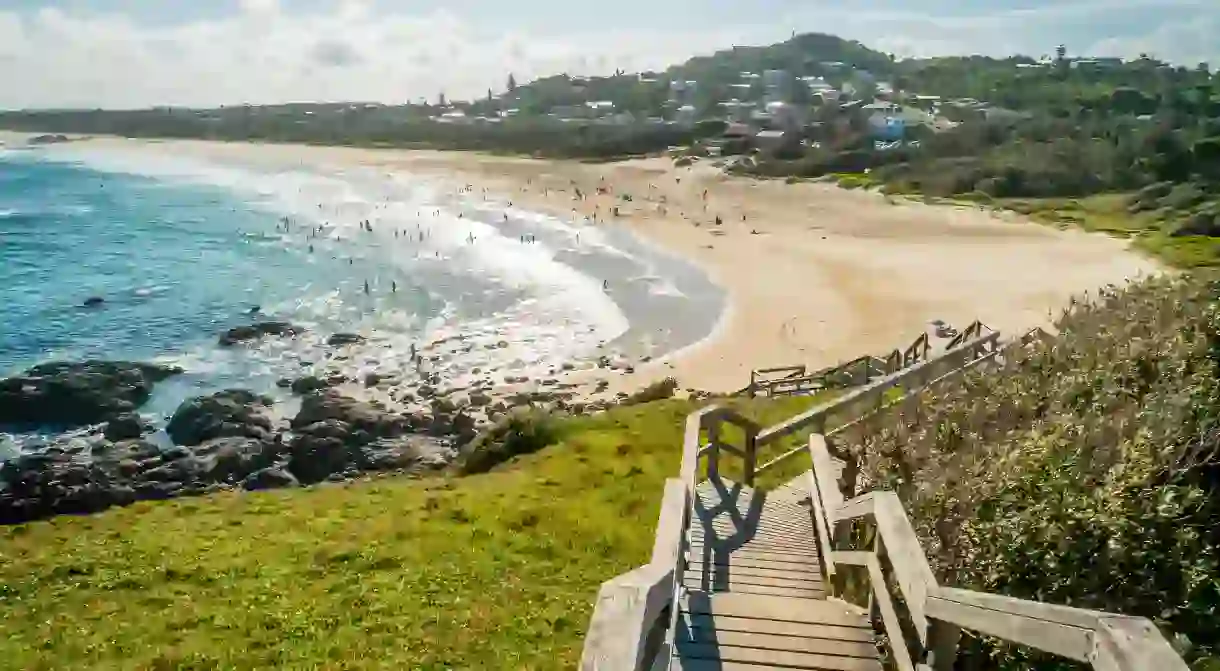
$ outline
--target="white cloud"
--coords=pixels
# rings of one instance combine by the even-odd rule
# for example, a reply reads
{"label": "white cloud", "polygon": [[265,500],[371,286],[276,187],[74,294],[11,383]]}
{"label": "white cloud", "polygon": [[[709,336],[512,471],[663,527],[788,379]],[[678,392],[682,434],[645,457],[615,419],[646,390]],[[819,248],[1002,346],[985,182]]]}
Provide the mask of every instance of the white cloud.
{"label": "white cloud", "polygon": [[[999,11],[981,15],[930,16],[910,10],[858,11],[827,0],[815,0],[790,15],[757,14],[767,20],[751,25],[726,20],[707,30],[708,16],[683,28],[640,27],[629,11],[617,24],[612,17],[593,25],[575,13],[573,30],[550,27],[546,35],[504,27],[499,15],[461,17],[441,11],[411,14],[374,11],[370,0],[340,0],[322,11],[289,13],[278,0],[240,0],[240,11],[227,17],[166,26],[147,25],[121,14],[80,13],[49,8],[27,15],[0,11],[0,107],[197,105],[298,100],[371,100],[401,102],[446,91],[451,97],[481,95],[489,86],[499,89],[511,70],[521,82],[540,75],[657,67],[734,44],[759,44],[786,38],[794,27],[840,34],[905,56],[956,53],[1045,53],[1072,35],[1087,36],[1071,42],[1075,52],[1131,56],[1144,51],[1187,63],[1220,58],[1220,13],[1213,0],[1069,0],[1044,9]],[[1098,18],[1135,12],[1156,16],[1157,24],[1140,23],[1137,35],[1095,35]]]}

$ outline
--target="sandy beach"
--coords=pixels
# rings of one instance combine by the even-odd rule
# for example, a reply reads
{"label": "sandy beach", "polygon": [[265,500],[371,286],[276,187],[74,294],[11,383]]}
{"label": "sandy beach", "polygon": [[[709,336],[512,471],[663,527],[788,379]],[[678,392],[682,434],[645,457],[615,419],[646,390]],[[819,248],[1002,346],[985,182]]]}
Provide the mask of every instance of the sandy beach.
{"label": "sandy beach", "polygon": [[[1074,295],[1162,270],[1156,262],[1127,250],[1127,243],[1101,235],[1058,230],[1024,220],[1021,216],[966,207],[932,206],[816,183],[789,184],[726,176],[708,163],[676,168],[668,157],[599,164],[500,157],[466,153],[176,142],[140,142],[160,150],[255,160],[268,159],[360,166],[429,175],[498,194],[516,206],[600,225],[609,219],[624,224],[642,238],[694,262],[728,293],[728,306],[713,334],[696,345],[614,376],[610,393],[632,389],[666,376],[677,377],[680,387],[727,393],[745,386],[753,368],[801,363],[816,367],[830,365],[868,353],[883,354],[918,337],[935,318],[961,327],[977,319],[1007,334],[1046,324]],[[132,140],[94,139],[89,144],[131,144]]]}

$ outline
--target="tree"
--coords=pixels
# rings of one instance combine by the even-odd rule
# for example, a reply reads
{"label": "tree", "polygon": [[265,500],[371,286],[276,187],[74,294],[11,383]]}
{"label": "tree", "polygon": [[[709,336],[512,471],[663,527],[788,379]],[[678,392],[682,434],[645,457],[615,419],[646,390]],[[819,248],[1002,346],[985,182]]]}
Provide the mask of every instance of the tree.
{"label": "tree", "polygon": [[511,73],[509,73],[507,81],[507,91],[511,93],[516,91],[517,85],[514,75]]}
{"label": "tree", "polygon": [[443,91],[438,94],[438,107],[445,107],[447,103],[445,94]]}
{"label": "tree", "polygon": [[1057,45],[1055,52],[1056,56],[1056,60],[1060,62],[1064,61],[1066,57],[1066,49],[1065,45]]}

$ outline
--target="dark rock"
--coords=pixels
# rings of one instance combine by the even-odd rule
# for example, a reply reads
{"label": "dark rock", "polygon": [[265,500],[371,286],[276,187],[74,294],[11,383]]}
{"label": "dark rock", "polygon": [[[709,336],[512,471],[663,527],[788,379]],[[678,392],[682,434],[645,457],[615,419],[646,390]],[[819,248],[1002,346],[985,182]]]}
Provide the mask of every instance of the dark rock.
{"label": "dark rock", "polygon": [[125,413],[110,420],[105,426],[104,435],[107,440],[118,441],[140,438],[146,429],[146,423],[137,413]]}
{"label": "dark rock", "polygon": [[288,470],[303,483],[310,484],[322,481],[332,474],[345,470],[352,460],[352,451],[344,441],[336,438],[317,437],[309,435],[299,435],[291,442]]}
{"label": "dark rock", "polygon": [[248,476],[256,472],[273,466],[285,451],[284,445],[247,438],[220,438],[203,443],[195,452],[200,456],[206,480],[213,482],[225,482],[236,483],[241,482]]}
{"label": "dark rock", "polygon": [[207,469],[207,464],[202,460],[193,456],[185,456],[144,472],[141,477],[144,482],[163,482],[186,483],[197,480]]}
{"label": "dark rock", "polygon": [[492,398],[488,394],[476,391],[472,393],[469,398],[470,405],[476,407],[481,407],[489,405],[492,401]]}
{"label": "dark rock", "polygon": [[233,389],[187,400],[178,407],[166,428],[168,434],[175,443],[181,445],[196,445],[211,439],[223,437],[247,437],[263,440],[269,439],[272,431],[272,422],[265,410],[273,403],[270,399],[245,390]]}
{"label": "dark rock", "polygon": [[102,305],[105,301],[104,297],[96,296],[92,296],[85,299],[82,304],[82,307],[97,307]]}
{"label": "dark rock", "polygon": [[303,397],[300,410],[291,423],[294,429],[330,419],[335,419],[367,432],[376,437],[392,437],[402,434],[406,428],[406,422],[401,416],[378,408],[368,403],[356,400],[331,390],[308,394]]}
{"label": "dark rock", "polygon": [[293,380],[286,378],[279,378],[276,382],[276,386],[282,389],[286,388],[290,388],[293,383]]}
{"label": "dark rock", "polygon": [[361,343],[365,341],[364,337],[357,334],[347,333],[336,333],[328,337],[327,344],[331,346],[341,346]]}
{"label": "dark rock", "polygon": [[315,376],[305,376],[291,382],[291,392],[298,394],[304,394],[324,389],[329,386],[327,381]]}
{"label": "dark rock", "polygon": [[364,387],[372,387],[377,385],[381,380],[382,376],[376,373],[367,373],[364,378]]}
{"label": "dark rock", "polygon": [[140,462],[160,457],[162,452],[158,446],[145,440],[136,439],[116,442],[112,444],[105,444],[93,447],[93,459],[104,462],[117,462],[129,460],[135,462]]}
{"label": "dark rock", "polygon": [[412,472],[444,469],[453,459],[456,453],[446,442],[419,436],[412,436],[398,439],[382,439],[357,449],[355,456],[357,466],[364,470],[379,471],[400,469]]}
{"label": "dark rock", "polygon": [[242,483],[244,489],[252,491],[291,487],[299,486],[299,481],[289,472],[280,468],[273,467],[260,470],[248,476]]}
{"label": "dark rock", "polygon": [[130,497],[116,488],[122,485],[114,469],[67,454],[27,454],[5,462],[0,468],[0,524],[19,523],[60,514],[85,514],[97,512],[114,505],[130,502]]}
{"label": "dark rock", "polygon": [[49,363],[33,367],[19,376],[0,380],[0,423],[33,425],[78,426],[100,423],[124,413],[132,412],[148,399],[155,383],[182,372],[180,368],[132,362],[86,361]]}
{"label": "dark rock", "polygon": [[301,334],[305,329],[286,322],[268,321],[237,327],[230,329],[220,336],[218,341],[221,346],[231,346],[238,343],[257,339],[267,336],[295,336]]}

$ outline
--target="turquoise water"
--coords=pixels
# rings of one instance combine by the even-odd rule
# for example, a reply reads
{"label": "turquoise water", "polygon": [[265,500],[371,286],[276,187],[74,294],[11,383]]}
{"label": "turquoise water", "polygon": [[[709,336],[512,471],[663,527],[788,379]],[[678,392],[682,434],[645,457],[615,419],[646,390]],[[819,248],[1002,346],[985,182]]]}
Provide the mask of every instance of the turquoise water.
{"label": "turquoise water", "polygon": [[[157,360],[182,365],[188,374],[161,386],[145,411],[165,417],[187,396],[233,386],[274,393],[276,379],[312,372],[410,372],[409,348],[464,335],[463,348],[437,347],[439,372],[456,383],[486,370],[545,371],[572,359],[595,356],[609,348],[655,356],[695,342],[712,330],[723,305],[723,295],[695,269],[641,244],[625,232],[611,227],[590,228],[511,208],[507,203],[456,195],[452,187],[406,176],[340,166],[322,167],[269,162],[245,163],[175,156],[153,149],[105,151],[68,145],[35,150],[0,150],[0,375],[11,374],[43,361],[91,358]],[[216,347],[216,336],[233,326],[273,317],[306,326],[307,336],[229,349]],[[360,332],[370,340],[337,356],[324,339],[338,331]],[[80,306],[91,295],[106,299],[100,308]]]}

